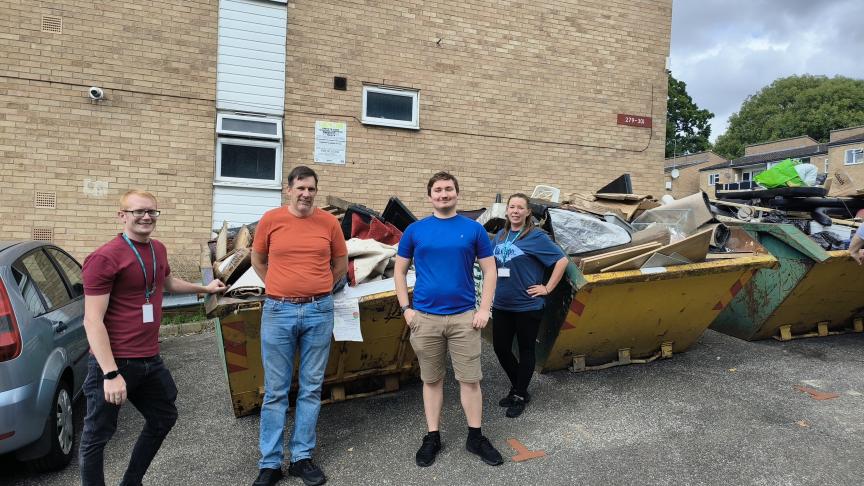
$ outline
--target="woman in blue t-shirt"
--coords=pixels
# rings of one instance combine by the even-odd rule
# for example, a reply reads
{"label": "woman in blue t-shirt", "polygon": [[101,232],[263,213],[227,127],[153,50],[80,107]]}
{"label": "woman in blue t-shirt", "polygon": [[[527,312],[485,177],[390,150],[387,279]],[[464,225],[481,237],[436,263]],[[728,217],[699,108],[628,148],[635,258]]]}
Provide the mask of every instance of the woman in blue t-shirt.
{"label": "woman in blue t-shirt", "polygon": [[[493,343],[495,352],[511,383],[511,391],[498,403],[503,407],[507,407],[506,417],[516,418],[521,414],[530,398],[527,389],[534,371],[535,361],[534,345],[543,313],[545,302],[544,296],[552,292],[564,274],[568,261],[567,257],[545,232],[535,226],[529,205],[529,198],[525,194],[517,193],[509,197],[506,210],[507,220],[504,228],[493,239],[495,259],[498,271],[497,283],[492,312],[493,320]],[[519,360],[512,354],[512,344],[515,336],[518,344]],[[553,267],[549,281],[542,283],[548,267]]]}

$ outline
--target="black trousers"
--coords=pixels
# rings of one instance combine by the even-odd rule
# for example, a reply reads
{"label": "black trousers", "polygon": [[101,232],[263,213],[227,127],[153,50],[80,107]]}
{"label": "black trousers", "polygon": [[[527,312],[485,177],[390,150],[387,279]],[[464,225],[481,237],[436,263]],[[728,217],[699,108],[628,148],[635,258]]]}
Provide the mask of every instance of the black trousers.
{"label": "black trousers", "polygon": [[[520,312],[513,312],[493,308],[493,344],[494,350],[502,367],[510,380],[512,391],[524,397],[533,374],[535,365],[535,343],[543,313],[543,310]],[[519,355],[518,360],[512,351],[514,337],[516,338]]]}
{"label": "black trousers", "polygon": [[[116,359],[118,367],[126,383],[128,400],[145,417],[145,424],[132,451],[127,469],[120,484],[124,486],[141,486],[143,477],[165,438],[177,420],[176,402],[177,390],[173,378],[159,355],[152,358]],[[116,430],[120,407],[105,401],[103,388],[104,376],[95,358],[91,354],[88,365],[88,374],[83,385],[87,403],[87,411],[80,443],[79,456],[82,486],[104,486],[104,448]]]}

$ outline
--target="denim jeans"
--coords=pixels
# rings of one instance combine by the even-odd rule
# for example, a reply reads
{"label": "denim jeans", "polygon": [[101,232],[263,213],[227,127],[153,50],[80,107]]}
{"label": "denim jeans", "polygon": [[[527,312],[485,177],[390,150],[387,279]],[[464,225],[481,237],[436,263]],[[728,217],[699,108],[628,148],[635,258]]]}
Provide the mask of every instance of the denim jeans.
{"label": "denim jeans", "polygon": [[330,349],[333,329],[333,301],[331,295],[310,303],[296,304],[269,299],[264,304],[261,327],[262,358],[265,375],[265,393],[261,411],[259,445],[262,456],[258,468],[280,468],[283,461],[283,438],[295,360],[295,349],[299,348],[299,389],[296,402],[294,426],[289,445],[292,462],[311,457],[316,444],[316,427],[320,407],[322,386]]}
{"label": "denim jeans", "polygon": [[[165,438],[177,420],[177,410],[174,403],[177,395],[177,389],[172,376],[159,355],[151,358],[119,359],[115,360],[126,384],[128,401],[144,416],[145,424],[132,451],[127,469],[121,482],[121,486],[141,486],[143,477]],[[103,388],[104,376],[95,358],[91,354],[88,364],[88,373],[83,386],[87,404],[87,409],[80,443],[79,456],[82,486],[104,486],[103,457],[104,448],[115,432],[120,407],[105,401]]]}

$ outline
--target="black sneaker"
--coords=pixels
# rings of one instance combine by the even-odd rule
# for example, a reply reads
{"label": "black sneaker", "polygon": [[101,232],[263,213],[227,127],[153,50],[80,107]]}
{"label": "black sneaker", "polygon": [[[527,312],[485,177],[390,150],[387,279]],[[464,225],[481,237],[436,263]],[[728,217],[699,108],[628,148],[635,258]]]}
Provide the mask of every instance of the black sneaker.
{"label": "black sneaker", "polygon": [[[511,389],[507,396],[503,398],[499,401],[499,406],[504,407],[511,407],[513,404],[513,398],[517,393]],[[530,401],[530,396],[527,392],[521,395],[523,399],[526,404]]]}
{"label": "black sneaker", "polygon": [[500,453],[499,453],[485,436],[480,436],[479,438],[473,440],[469,438],[466,444],[466,449],[471,452],[477,455],[488,465],[497,466],[503,464],[503,459]]}
{"label": "black sneaker", "polygon": [[510,418],[515,418],[521,415],[525,409],[526,401],[524,398],[518,395],[513,395],[511,405],[506,409],[505,415]]}
{"label": "black sneaker", "polygon": [[253,484],[253,486],[271,486],[277,484],[283,477],[283,473],[280,469],[261,468],[259,474],[257,478]]}
{"label": "black sneaker", "polygon": [[434,462],[438,453],[443,448],[440,440],[440,436],[432,436],[430,433],[423,437],[423,442],[416,454],[415,461],[418,467],[426,467],[431,466]]}
{"label": "black sneaker", "polygon": [[307,458],[291,463],[288,470],[289,475],[301,478],[304,483],[308,486],[317,486],[326,483],[326,478],[322,471],[318,466],[314,464],[312,460]]}

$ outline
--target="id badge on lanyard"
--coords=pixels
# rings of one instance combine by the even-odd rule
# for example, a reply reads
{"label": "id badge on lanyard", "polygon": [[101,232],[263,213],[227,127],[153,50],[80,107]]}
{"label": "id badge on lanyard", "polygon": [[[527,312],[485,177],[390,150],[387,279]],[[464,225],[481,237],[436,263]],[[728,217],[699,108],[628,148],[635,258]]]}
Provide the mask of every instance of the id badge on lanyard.
{"label": "id badge on lanyard", "polygon": [[153,247],[152,241],[149,242],[153,266],[153,276],[152,287],[149,287],[147,283],[147,273],[143,260],[135,246],[125,234],[122,235],[124,239],[132,250],[140,264],[144,276],[145,298],[145,302],[142,306],[142,322],[145,324],[153,323],[155,319],[153,305],[148,298],[155,292],[155,290],[157,265],[155,251]]}

